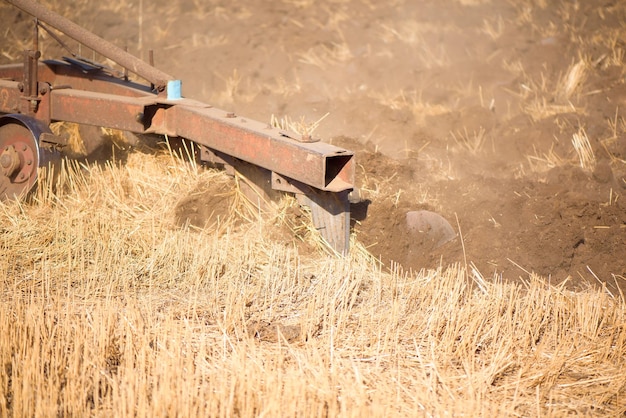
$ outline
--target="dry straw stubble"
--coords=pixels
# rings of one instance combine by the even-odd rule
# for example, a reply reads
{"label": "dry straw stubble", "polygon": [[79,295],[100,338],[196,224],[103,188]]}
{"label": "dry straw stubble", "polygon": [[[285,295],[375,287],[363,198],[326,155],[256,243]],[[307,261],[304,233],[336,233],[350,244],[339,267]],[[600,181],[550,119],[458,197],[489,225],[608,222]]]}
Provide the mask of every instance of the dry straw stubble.
{"label": "dry straw stubble", "polygon": [[[376,262],[357,252],[352,259],[340,260],[318,255],[298,256],[292,247],[268,241],[257,222],[219,231],[178,228],[172,217],[177,196],[190,192],[206,175],[219,182],[221,174],[197,168],[170,154],[155,155],[131,154],[125,166],[80,166],[67,173],[68,192],[59,190],[31,203],[3,204],[0,323],[0,365],[0,415],[60,415],[169,416],[173,415],[254,416],[265,414],[290,416],[439,415],[448,413],[476,415],[529,415],[543,413],[617,414],[624,411],[626,335],[623,299],[593,288],[577,293],[553,287],[534,277],[525,284],[481,281],[479,286],[469,284],[461,267],[407,274],[398,269],[385,273]],[[264,334],[249,332],[252,323],[264,323]]]}

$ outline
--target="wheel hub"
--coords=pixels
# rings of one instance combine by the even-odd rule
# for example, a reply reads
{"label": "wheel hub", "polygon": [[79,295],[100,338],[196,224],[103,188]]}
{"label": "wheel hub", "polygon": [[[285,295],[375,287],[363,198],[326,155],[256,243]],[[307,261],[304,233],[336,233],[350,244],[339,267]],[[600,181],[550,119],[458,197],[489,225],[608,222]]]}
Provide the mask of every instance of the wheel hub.
{"label": "wheel hub", "polygon": [[0,156],[0,166],[2,170],[2,174],[7,177],[12,177],[17,170],[20,166],[20,161],[19,156],[13,145],[8,147],[6,147]]}
{"label": "wheel hub", "polygon": [[26,144],[19,142],[13,145],[5,146],[0,157],[0,169],[3,175],[8,178],[17,183],[22,183],[33,175],[34,167],[33,163],[34,157],[33,149]]}
{"label": "wheel hub", "polygon": [[0,200],[4,200],[25,195],[32,189],[36,182],[37,176],[37,169],[39,165],[39,147],[31,131],[26,127],[18,123],[7,123],[0,126]]}

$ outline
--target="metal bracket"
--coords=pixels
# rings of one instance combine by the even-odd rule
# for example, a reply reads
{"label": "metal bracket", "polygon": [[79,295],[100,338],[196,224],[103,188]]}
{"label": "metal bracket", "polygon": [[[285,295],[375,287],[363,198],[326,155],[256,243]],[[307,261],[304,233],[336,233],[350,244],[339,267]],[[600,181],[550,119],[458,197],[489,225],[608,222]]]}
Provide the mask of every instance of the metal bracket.
{"label": "metal bracket", "polygon": [[311,188],[308,194],[296,194],[297,198],[300,203],[307,206],[311,209],[313,224],[327,244],[340,255],[347,255],[349,250],[350,228],[350,205],[348,197],[349,191],[340,192],[338,193],[321,191]]}
{"label": "metal bracket", "polygon": [[342,255],[346,255],[349,249],[350,227],[350,198],[352,190],[337,192],[323,191],[312,187],[274,172],[271,172],[271,185],[274,190],[279,190],[295,194],[299,204],[310,207],[313,224],[327,244],[335,251]]}

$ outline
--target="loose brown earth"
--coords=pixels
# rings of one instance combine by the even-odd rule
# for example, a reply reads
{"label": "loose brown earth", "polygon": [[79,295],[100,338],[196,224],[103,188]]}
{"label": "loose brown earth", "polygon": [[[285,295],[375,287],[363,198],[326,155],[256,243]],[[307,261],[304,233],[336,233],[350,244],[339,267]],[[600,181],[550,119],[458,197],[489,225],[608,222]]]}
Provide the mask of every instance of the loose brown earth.
{"label": "loose brown earth", "polygon": [[[435,1],[301,0],[231,2],[227,1],[157,1],[131,6],[81,0],[69,2],[46,1],[54,11],[74,17],[77,23],[143,57],[153,48],[158,67],[183,79],[185,95],[268,123],[272,115],[310,122],[321,120],[316,135],[357,152],[357,184],[365,201],[353,208],[355,237],[386,263],[393,260],[410,269],[432,268],[458,262],[484,276],[525,277],[532,271],[558,282],[568,278],[573,285],[601,281],[621,285],[626,275],[626,156],[625,84],[626,4],[596,0],[578,2],[460,0]],[[405,228],[406,211],[428,209],[445,216],[458,236],[439,248]],[[29,31],[26,17],[5,3],[0,5],[7,42]],[[575,134],[587,134],[596,162],[583,168],[572,141]],[[203,202],[193,198],[196,216],[219,212],[220,198]],[[6,48],[1,63],[16,61],[21,46]],[[44,44],[46,57],[57,57],[60,51],[48,37]]]}

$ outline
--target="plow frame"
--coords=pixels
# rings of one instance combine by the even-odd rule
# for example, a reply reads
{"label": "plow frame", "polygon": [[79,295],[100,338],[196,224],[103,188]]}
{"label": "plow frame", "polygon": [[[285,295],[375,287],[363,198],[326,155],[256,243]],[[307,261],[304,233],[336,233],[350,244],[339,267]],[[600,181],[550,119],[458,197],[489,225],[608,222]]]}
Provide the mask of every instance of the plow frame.
{"label": "plow frame", "polygon": [[[24,63],[0,66],[0,114],[16,114],[47,125],[59,121],[104,127],[140,134],[154,134],[190,140],[200,148],[200,160],[219,163],[236,171],[243,172],[256,190],[254,195],[272,196],[276,191],[295,194],[299,203],[310,207],[314,225],[331,249],[340,254],[348,254],[350,232],[350,208],[349,195],[354,186],[355,161],[353,152],[292,132],[288,132],[182,96],[181,81],[141,60],[31,0],[5,0],[36,18],[33,49],[24,51]],[[97,63],[78,57],[41,61],[37,38],[41,21],[120,65],[125,71],[117,72]],[[40,144],[62,148],[63,140],[47,132],[34,139]],[[127,76],[129,70],[148,83],[130,81]]]}

